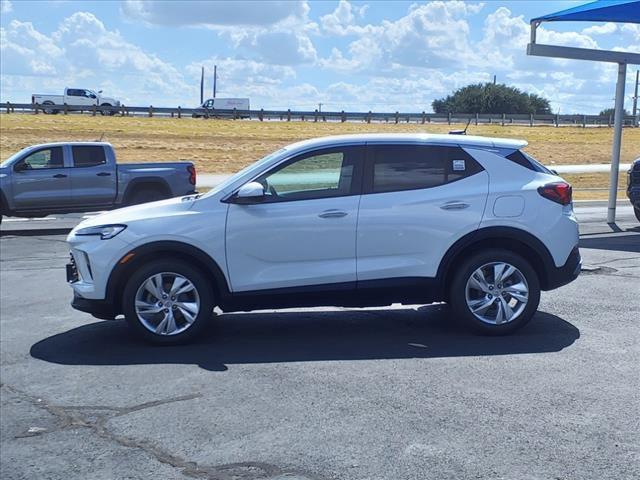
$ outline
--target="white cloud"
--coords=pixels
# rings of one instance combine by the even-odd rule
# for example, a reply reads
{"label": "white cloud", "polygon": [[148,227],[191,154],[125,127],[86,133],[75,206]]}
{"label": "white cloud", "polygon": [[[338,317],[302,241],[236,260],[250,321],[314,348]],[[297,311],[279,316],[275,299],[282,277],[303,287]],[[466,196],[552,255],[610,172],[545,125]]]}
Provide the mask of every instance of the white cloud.
{"label": "white cloud", "polygon": [[[189,88],[178,69],[156,56],[127,41],[116,31],[109,31],[102,22],[91,13],[77,12],[61,22],[57,30],[48,36],[36,30],[31,23],[14,20],[2,32],[0,44],[3,60],[1,70],[3,87],[11,76],[19,78],[38,76],[51,77],[55,85],[74,86],[97,89],[116,74],[120,81],[118,87],[108,93],[121,97],[127,104],[131,100],[139,101],[145,97],[159,97],[178,99],[180,94]],[[28,80],[25,85],[34,83]]]}
{"label": "white cloud", "polygon": [[10,12],[14,9],[10,0],[0,0],[0,13],[5,14],[11,13]]}
{"label": "white cloud", "polygon": [[617,24],[610,22],[600,25],[596,25],[583,29],[581,33],[588,35],[604,35],[613,33],[617,31]]}
{"label": "white cloud", "polygon": [[367,31],[367,27],[362,27],[355,24],[356,18],[363,18],[369,6],[365,5],[360,7],[356,7],[346,0],[340,0],[335,10],[330,14],[325,15],[320,18],[320,23],[324,31],[329,34],[339,36],[362,33]]}
{"label": "white cloud", "polygon": [[242,47],[253,53],[261,61],[278,65],[295,65],[303,63],[315,62],[317,55],[316,50],[310,39],[304,32],[286,31],[262,31],[251,33],[236,40],[236,46]]}
{"label": "white cloud", "polygon": [[150,24],[167,25],[217,26],[250,25],[262,26],[275,24],[289,17],[303,18],[309,9],[305,1],[283,0],[237,0],[232,2],[188,0],[179,1],[171,0],[126,0],[122,3],[121,10],[124,15],[133,20],[141,20]]}

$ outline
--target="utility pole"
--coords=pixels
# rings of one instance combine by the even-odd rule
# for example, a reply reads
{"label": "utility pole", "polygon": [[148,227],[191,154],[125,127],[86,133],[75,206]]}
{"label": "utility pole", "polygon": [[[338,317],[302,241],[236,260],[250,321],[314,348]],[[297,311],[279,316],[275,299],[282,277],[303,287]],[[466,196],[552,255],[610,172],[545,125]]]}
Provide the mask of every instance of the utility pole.
{"label": "utility pole", "polygon": [[493,83],[495,86],[496,82],[497,76],[494,74],[493,79]]}
{"label": "utility pole", "polygon": [[323,103],[318,103],[318,112],[321,112],[322,110]]}
{"label": "utility pole", "polygon": [[201,73],[200,92],[200,105],[202,105],[204,101],[204,66],[202,66],[201,69]]}
{"label": "utility pole", "polygon": [[639,125],[637,111],[638,91],[638,87],[640,70],[636,70],[636,75],[635,90],[633,98],[633,110],[634,124],[637,128]]}
{"label": "utility pole", "polygon": [[215,100],[216,95],[217,77],[217,65],[214,65],[213,87],[213,97]]}

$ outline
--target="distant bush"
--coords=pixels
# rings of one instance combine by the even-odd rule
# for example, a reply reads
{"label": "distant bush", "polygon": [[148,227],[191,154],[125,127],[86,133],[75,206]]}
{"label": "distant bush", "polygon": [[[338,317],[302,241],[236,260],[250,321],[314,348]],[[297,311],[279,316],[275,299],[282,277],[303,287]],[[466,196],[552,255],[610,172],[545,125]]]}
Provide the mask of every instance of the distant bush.
{"label": "distant bush", "polygon": [[[613,108],[608,108],[603,110],[598,114],[601,116],[609,116],[613,117],[615,113],[615,109]],[[630,115],[630,114],[625,108],[623,111],[623,115]]]}
{"label": "distant bush", "polygon": [[502,113],[513,114],[548,114],[552,112],[548,100],[535,94],[530,94],[513,87],[502,84],[480,83],[460,88],[446,98],[434,100],[431,105],[435,113],[489,113],[498,114]]}

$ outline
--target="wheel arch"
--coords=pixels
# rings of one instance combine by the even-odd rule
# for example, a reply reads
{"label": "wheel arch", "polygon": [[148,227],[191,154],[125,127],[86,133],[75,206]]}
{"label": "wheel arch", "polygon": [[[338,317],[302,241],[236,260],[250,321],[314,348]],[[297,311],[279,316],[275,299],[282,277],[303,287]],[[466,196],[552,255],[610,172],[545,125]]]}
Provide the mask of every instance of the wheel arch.
{"label": "wheel arch", "polygon": [[3,190],[1,188],[0,190],[0,214],[3,214],[8,215],[10,211],[8,202]]}
{"label": "wheel arch", "polygon": [[[209,255],[200,249],[189,244],[177,241],[158,241],[136,247],[123,256],[112,271],[107,282],[106,295],[107,301],[112,304],[116,314],[122,312],[122,294],[127,281],[136,268],[148,261],[160,258],[162,259],[173,258],[179,259],[188,263],[202,272],[208,278],[212,279],[211,285],[217,305],[223,304],[225,299],[229,297],[229,288],[225,275],[216,261]],[[130,254],[134,254],[129,261],[123,262]]]}
{"label": "wheel arch", "polygon": [[442,258],[439,266],[437,275],[443,288],[444,294],[448,296],[448,289],[458,266],[470,255],[478,251],[491,248],[502,248],[513,252],[525,258],[536,272],[542,289],[546,289],[549,282],[549,275],[555,268],[553,258],[545,245],[532,234],[520,229],[512,227],[487,227],[465,235],[453,244]]}
{"label": "wheel arch", "polygon": [[123,197],[122,203],[127,204],[138,189],[143,189],[147,188],[162,191],[168,198],[172,196],[172,191],[166,180],[160,177],[143,177],[145,178],[132,179],[128,184]]}

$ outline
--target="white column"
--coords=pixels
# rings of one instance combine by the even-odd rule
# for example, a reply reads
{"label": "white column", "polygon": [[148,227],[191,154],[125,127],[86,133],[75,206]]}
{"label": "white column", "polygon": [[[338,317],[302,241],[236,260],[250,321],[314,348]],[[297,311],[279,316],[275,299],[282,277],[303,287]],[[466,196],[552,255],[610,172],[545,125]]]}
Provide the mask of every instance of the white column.
{"label": "white column", "polygon": [[620,155],[621,146],[624,97],[626,74],[626,63],[620,63],[618,67],[618,76],[616,90],[614,124],[614,133],[612,153],[609,194],[607,218],[607,223],[615,223],[615,217],[618,183]]}

